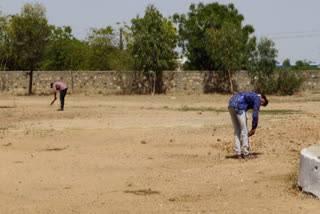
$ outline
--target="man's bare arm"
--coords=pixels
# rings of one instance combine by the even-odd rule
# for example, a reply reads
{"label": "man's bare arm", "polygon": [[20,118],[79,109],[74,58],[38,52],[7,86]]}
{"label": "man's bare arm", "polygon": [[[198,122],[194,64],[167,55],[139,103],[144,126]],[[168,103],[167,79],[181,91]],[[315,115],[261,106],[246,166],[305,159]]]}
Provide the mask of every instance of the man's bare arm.
{"label": "man's bare arm", "polygon": [[50,105],[53,105],[57,98],[56,97],[56,90],[54,93],[54,99],[51,103]]}

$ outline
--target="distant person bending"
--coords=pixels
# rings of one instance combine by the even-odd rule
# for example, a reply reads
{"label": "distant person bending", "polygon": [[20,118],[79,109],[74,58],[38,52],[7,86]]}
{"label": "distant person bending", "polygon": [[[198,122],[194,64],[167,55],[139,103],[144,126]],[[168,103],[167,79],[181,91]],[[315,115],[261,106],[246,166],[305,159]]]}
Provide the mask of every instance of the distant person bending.
{"label": "distant person bending", "polygon": [[[231,117],[234,129],[235,145],[235,149],[239,160],[242,156],[240,136],[242,138],[243,154],[245,159],[249,159],[252,158],[249,151],[250,147],[249,142],[249,136],[255,135],[255,131],[258,125],[258,118],[260,106],[267,106],[268,102],[266,96],[258,94],[255,92],[246,91],[248,92],[240,92],[236,94],[230,99],[228,107]],[[247,123],[247,112],[249,109],[253,109],[252,118],[252,128],[250,132],[248,132]]]}
{"label": "distant person bending", "polygon": [[60,102],[61,106],[59,110],[58,108],[58,111],[64,111],[64,100],[67,93],[67,89],[68,89],[66,85],[62,82],[55,82],[50,84],[50,87],[54,89],[54,99],[51,103],[51,105],[53,105],[57,98],[56,95],[58,90],[60,93]]}

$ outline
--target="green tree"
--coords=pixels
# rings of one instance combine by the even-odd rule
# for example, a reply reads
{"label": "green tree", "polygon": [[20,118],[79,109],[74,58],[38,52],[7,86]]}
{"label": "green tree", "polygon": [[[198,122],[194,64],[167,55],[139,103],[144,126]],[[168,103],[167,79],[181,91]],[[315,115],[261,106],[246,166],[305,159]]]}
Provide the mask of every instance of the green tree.
{"label": "green tree", "polygon": [[297,60],[296,63],[296,65],[292,67],[292,69],[297,70],[317,70],[318,68],[314,66],[312,66],[310,65],[311,61],[301,60]]}
{"label": "green tree", "polygon": [[9,49],[8,40],[8,20],[6,16],[2,16],[2,12],[0,10],[0,61],[0,70],[6,70],[6,66],[7,66],[9,52],[8,47]]}
{"label": "green tree", "polygon": [[150,84],[152,87],[152,93],[162,93],[162,78],[164,70],[174,70],[177,66],[177,54],[174,49],[175,49],[177,40],[176,31],[173,22],[162,16],[162,14],[152,5],[148,5],[145,11],[145,15],[141,19],[138,15],[135,19],[131,20],[132,24],[131,29],[131,43],[129,43],[129,50],[134,57],[135,69],[140,72],[148,79]]}
{"label": "green tree", "polygon": [[301,68],[305,67],[305,63],[301,60],[297,60],[296,63],[295,67],[297,68],[295,69],[303,69]]}
{"label": "green tree", "polygon": [[291,67],[290,59],[285,59],[283,62],[282,66],[284,67],[282,68],[288,69],[292,68]]}
{"label": "green tree", "polygon": [[273,93],[275,89],[275,83],[273,79],[273,75],[275,71],[277,62],[276,59],[278,52],[273,41],[269,39],[265,38],[261,38],[261,39],[257,45],[256,49],[253,53],[251,59],[250,57],[248,68],[249,74],[254,85],[257,91],[261,93]]}
{"label": "green tree", "polygon": [[10,16],[2,16],[0,10],[0,70],[15,70],[19,69],[17,56],[13,50],[12,44],[12,40],[10,38],[9,34],[9,30]]}
{"label": "green tree", "polygon": [[17,54],[23,61],[23,68],[29,71],[29,94],[32,94],[32,90],[33,74],[34,70],[38,69],[43,58],[45,49],[49,39],[50,33],[50,28],[46,16],[46,10],[41,4],[37,3],[33,4],[27,3],[22,7],[21,14],[12,16],[10,24],[10,34],[14,50]]}
{"label": "green tree", "polygon": [[214,67],[223,72],[228,76],[231,94],[234,92],[232,76],[233,76],[234,72],[240,69],[242,64],[244,55],[242,51],[244,50],[243,36],[243,32],[240,26],[236,25],[232,23],[223,23],[220,29],[208,28],[206,34],[207,35],[206,39],[208,42],[206,49],[212,62],[214,63]]}
{"label": "green tree", "polygon": [[116,48],[114,33],[113,27],[109,26],[108,27],[99,29],[93,28],[92,28],[90,33],[87,39],[89,46],[88,59],[88,67],[92,70],[111,70],[110,57],[110,55]]}
{"label": "green tree", "polygon": [[208,39],[207,34],[208,30],[212,33],[219,33],[223,26],[236,26],[236,30],[241,29],[242,33],[242,41],[243,45],[242,54],[247,57],[241,57],[241,67],[246,66],[249,53],[251,49],[245,45],[250,43],[248,42],[250,34],[254,32],[254,28],[250,25],[241,26],[244,18],[232,4],[226,5],[221,5],[217,3],[213,3],[205,5],[202,2],[197,5],[193,4],[189,7],[189,11],[187,16],[184,14],[181,15],[177,14],[174,15],[174,19],[175,23],[179,24],[179,33],[180,37],[179,44],[182,48],[185,55],[188,59],[186,63],[187,69],[196,70],[210,70],[208,71],[218,70],[220,63],[213,60],[217,60],[217,57],[212,58],[212,51],[208,50],[207,46],[208,44]]}
{"label": "green tree", "polygon": [[132,58],[124,46],[123,42],[121,48],[119,42],[117,35],[117,33],[110,25],[105,28],[98,29],[92,28],[87,40],[89,47],[87,59],[87,67],[91,70],[118,70],[116,71],[125,70],[131,70],[133,67],[133,62]]}
{"label": "green tree", "polygon": [[131,28],[124,22],[122,23],[117,23],[118,27],[119,27],[118,30],[114,30],[114,39],[113,43],[115,48],[113,52],[110,55],[110,60],[109,60],[112,70],[121,71],[130,71],[134,70],[134,62],[133,57],[130,53],[128,49],[128,44],[130,41],[131,33],[130,35]]}
{"label": "green tree", "polygon": [[54,27],[53,25],[49,44],[48,45],[45,54],[45,59],[42,64],[41,69],[44,70],[55,70],[59,71],[68,70],[76,70],[83,69],[85,66],[86,55],[87,47],[87,43],[77,40],[72,34],[72,30],[70,26],[64,27]]}

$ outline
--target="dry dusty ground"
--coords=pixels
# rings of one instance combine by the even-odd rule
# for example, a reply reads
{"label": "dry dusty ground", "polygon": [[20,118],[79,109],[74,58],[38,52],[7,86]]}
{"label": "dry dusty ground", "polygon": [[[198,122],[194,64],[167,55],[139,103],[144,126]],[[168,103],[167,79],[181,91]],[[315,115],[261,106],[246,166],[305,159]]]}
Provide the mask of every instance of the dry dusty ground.
{"label": "dry dusty ground", "polygon": [[259,154],[257,159],[247,161],[227,158],[233,154],[233,130],[229,114],[226,109],[229,96],[223,95],[175,96],[102,96],[95,97],[67,95],[65,112],[57,112],[59,101],[53,106],[49,106],[52,97],[18,97],[0,96],[0,123],[0,213],[138,213],[281,213],[319,213],[320,201],[311,196],[300,192],[296,186],[299,163],[299,153],[303,147],[320,144],[320,95],[298,95],[291,97],[270,97],[270,104],[260,114],[260,122],[256,135],[251,138],[251,151]]}

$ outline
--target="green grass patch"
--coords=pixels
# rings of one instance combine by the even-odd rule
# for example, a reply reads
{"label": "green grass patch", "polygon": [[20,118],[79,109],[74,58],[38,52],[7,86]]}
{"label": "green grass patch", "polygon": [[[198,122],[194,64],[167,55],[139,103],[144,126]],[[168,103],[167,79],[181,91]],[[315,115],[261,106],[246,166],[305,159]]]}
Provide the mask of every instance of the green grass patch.
{"label": "green grass patch", "polygon": [[220,108],[204,107],[197,107],[181,106],[183,107],[176,109],[179,111],[203,111],[218,112],[228,112],[228,109],[227,108],[223,109],[225,108]]}
{"label": "green grass patch", "polygon": [[266,110],[261,110],[260,108],[260,113],[264,115],[286,115],[299,114],[303,114],[304,112],[300,110],[294,110],[286,109],[282,109]]}
{"label": "green grass patch", "polygon": [[158,108],[150,107],[140,107],[140,109],[145,110],[153,110]]}
{"label": "green grass patch", "polygon": [[67,146],[63,147],[48,148],[47,148],[43,151],[62,151],[70,147],[69,146],[68,144]]}
{"label": "green grass patch", "polygon": [[134,191],[127,190],[123,192],[128,193],[132,193],[132,194],[145,196],[147,195],[160,194],[160,192],[151,190],[152,189],[144,189],[140,190],[132,190]]}
{"label": "green grass patch", "polygon": [[300,190],[298,184],[298,175],[297,171],[293,171],[295,172],[290,173],[287,178],[287,182],[289,185],[289,191],[292,193],[296,193],[296,194],[300,192]]}
{"label": "green grass patch", "polygon": [[[141,107],[141,109],[149,110],[158,109],[174,110],[188,112],[186,111],[205,112],[215,112],[220,113],[229,112],[228,108],[223,108],[203,107],[197,107],[187,106],[183,106],[179,108],[171,108],[167,106],[163,106],[162,108],[146,107]],[[260,114],[267,115],[285,115],[300,114],[304,114],[304,112],[300,110],[284,109],[263,110],[260,107]],[[252,113],[252,110],[249,110],[248,113]]]}
{"label": "green grass patch", "polygon": [[4,108],[2,109],[12,108],[16,108],[16,106],[0,106],[0,109]]}

